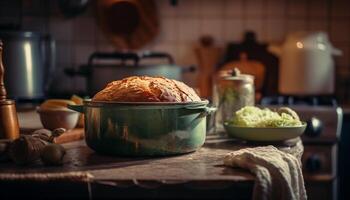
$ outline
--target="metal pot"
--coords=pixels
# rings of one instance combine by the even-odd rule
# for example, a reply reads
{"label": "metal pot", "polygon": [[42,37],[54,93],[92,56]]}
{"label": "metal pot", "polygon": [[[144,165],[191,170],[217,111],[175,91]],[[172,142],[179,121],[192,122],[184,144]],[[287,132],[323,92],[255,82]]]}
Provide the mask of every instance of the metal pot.
{"label": "metal pot", "polygon": [[[95,52],[89,57],[88,64],[80,66],[79,70],[71,69],[65,69],[65,74],[72,76],[84,76],[87,80],[87,93],[91,96],[104,88],[109,82],[131,76],[140,76],[144,75],[153,76],[163,76],[170,79],[180,80],[181,82],[183,72],[191,72],[195,70],[195,67],[191,66],[186,68],[174,64],[174,60],[169,54],[161,52],[154,52],[146,51],[141,53],[127,52],[119,52],[107,53]],[[166,60],[168,63],[159,63],[159,59]]]}
{"label": "metal pot", "polygon": [[204,143],[206,135],[206,116],[216,109],[207,107],[208,101],[206,100],[200,102],[180,103],[160,103],[156,102],[146,103],[125,103],[88,101],[81,105],[69,105],[68,108],[85,114],[85,137],[87,145],[97,152],[112,155],[135,156],[154,156],[171,155],[192,152],[201,147]]}
{"label": "metal pot", "polygon": [[4,66],[6,71],[4,80],[7,87],[8,96],[12,98],[25,100],[28,99],[40,99],[46,96],[47,91],[52,80],[52,76],[55,69],[55,56],[56,52],[55,45],[55,41],[49,36],[45,36],[39,33],[23,31],[0,31],[0,37],[4,44]]}

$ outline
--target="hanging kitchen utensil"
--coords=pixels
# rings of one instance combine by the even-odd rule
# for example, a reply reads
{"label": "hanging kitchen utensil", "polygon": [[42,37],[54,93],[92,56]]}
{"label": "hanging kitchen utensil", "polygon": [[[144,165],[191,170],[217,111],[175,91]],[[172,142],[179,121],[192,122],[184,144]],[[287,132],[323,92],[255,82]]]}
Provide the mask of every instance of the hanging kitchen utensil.
{"label": "hanging kitchen utensil", "polygon": [[19,124],[16,111],[15,102],[12,100],[6,98],[6,91],[4,83],[4,68],[2,60],[3,47],[3,43],[0,39],[0,139],[9,139],[13,140],[19,137]]}
{"label": "hanging kitchen utensil", "polygon": [[195,50],[199,65],[199,70],[197,78],[197,82],[200,96],[204,98],[211,98],[212,92],[213,78],[213,74],[215,74],[216,66],[217,65],[219,60],[222,55],[222,49],[218,47],[214,46],[214,39],[210,36],[204,36],[200,38],[200,46],[197,48]]}
{"label": "hanging kitchen utensil", "polygon": [[159,25],[155,1],[151,0],[101,0],[97,2],[97,21],[102,30],[105,34],[114,44],[118,49],[136,49],[140,48],[155,38],[159,30]]}

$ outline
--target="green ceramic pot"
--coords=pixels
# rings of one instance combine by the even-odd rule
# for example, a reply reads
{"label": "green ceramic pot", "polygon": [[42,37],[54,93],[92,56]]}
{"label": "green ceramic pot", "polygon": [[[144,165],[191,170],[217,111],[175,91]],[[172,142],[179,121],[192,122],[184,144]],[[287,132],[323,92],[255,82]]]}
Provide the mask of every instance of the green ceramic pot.
{"label": "green ceramic pot", "polygon": [[129,156],[157,156],[179,154],[191,152],[196,150],[202,146],[205,140],[206,132],[206,116],[216,109],[207,107],[208,101],[185,103],[133,103],[99,102],[87,100],[83,105],[70,105],[69,108],[85,114],[85,138],[88,146],[97,152],[105,154]]}

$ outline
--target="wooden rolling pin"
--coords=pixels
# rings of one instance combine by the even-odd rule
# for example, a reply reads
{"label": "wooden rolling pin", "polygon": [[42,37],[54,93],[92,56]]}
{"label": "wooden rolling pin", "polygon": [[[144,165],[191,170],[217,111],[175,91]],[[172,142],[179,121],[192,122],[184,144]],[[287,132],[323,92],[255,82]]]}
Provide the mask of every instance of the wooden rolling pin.
{"label": "wooden rolling pin", "polygon": [[[59,136],[54,139],[53,142],[58,144],[67,143],[84,139],[84,128],[76,128],[69,130],[65,132]],[[31,129],[26,128],[28,129],[21,129],[21,134],[29,135],[33,133],[33,132],[38,129],[29,128]]]}
{"label": "wooden rolling pin", "polygon": [[54,140],[54,144],[55,143],[59,144],[66,143],[79,140],[84,139],[84,128],[75,128],[71,130],[69,130],[67,131],[58,137],[57,136]]}

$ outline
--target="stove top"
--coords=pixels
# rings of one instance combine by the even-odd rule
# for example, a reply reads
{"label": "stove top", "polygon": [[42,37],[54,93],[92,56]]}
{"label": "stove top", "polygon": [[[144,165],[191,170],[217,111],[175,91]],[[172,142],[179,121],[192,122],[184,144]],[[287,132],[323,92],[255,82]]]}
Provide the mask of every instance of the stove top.
{"label": "stove top", "polygon": [[303,141],[309,143],[337,143],[340,137],[340,133],[342,124],[342,109],[338,105],[336,99],[332,96],[303,96],[305,97],[297,96],[266,96],[268,97],[263,97],[260,103],[262,107],[267,107],[274,108],[283,106],[287,106],[291,108],[297,112],[301,119],[303,121],[307,123],[307,127],[304,133],[303,137]]}
{"label": "stove top", "polygon": [[271,96],[263,97],[261,101],[261,105],[265,106],[272,105],[281,105],[279,106],[285,105],[289,106],[296,105],[318,106],[326,106],[337,107],[338,103],[334,96],[285,96],[281,95],[283,96]]}

